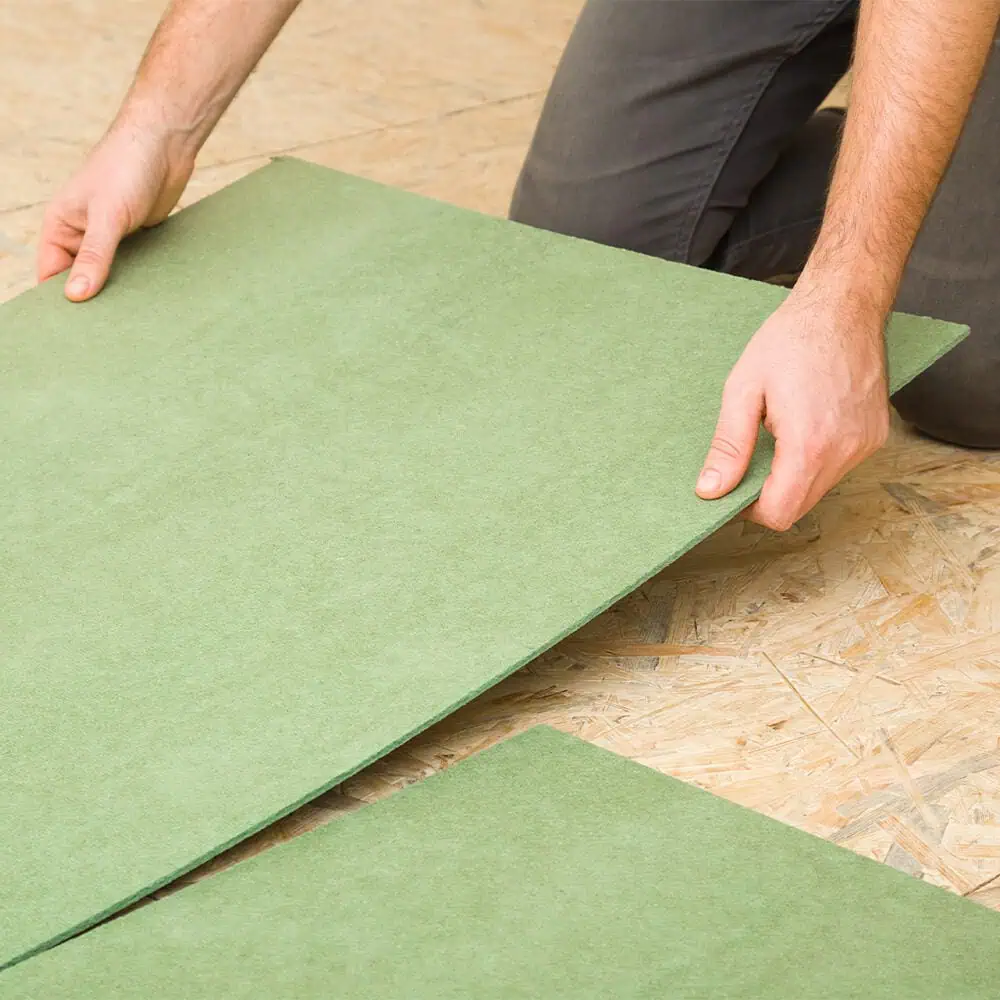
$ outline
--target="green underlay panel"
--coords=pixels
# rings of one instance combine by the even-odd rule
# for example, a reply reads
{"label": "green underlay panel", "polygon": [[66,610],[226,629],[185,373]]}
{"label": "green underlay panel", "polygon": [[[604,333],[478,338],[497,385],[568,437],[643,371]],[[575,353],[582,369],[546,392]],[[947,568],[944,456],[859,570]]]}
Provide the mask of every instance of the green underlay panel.
{"label": "green underlay panel", "polygon": [[256,1000],[263,998],[387,1000],[868,1000],[983,1000],[996,995],[1000,974],[1000,917],[974,904],[554,730],[539,727],[393,796],[32,959],[0,977],[3,1000]]}
{"label": "green underlay panel", "polygon": [[[296,161],[281,159],[127,243],[108,289],[91,303],[70,305],[56,279],[0,307],[0,609],[0,966],[55,943],[182,873],[348,776],[484,690],[627,593],[739,512],[759,491],[771,451],[764,441],[744,485],[722,501],[700,502],[692,488],[712,432],[724,377],[754,330],[782,299],[782,290],[526,228]],[[902,385],[962,337],[962,327],[897,316],[888,335],[893,384]]]}

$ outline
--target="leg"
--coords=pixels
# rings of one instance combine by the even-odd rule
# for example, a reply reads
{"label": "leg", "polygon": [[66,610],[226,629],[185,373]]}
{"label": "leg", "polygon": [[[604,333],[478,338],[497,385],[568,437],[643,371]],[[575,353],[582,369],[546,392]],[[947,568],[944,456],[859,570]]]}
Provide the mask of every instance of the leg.
{"label": "leg", "polygon": [[831,170],[838,149],[845,115],[841,108],[827,108],[813,114],[805,124],[795,130],[775,166],[751,193],[748,205],[736,215],[731,227],[706,264],[713,269],[761,280],[770,280],[781,274],[791,281],[801,270],[808,256],[822,221]]}
{"label": "leg", "polygon": [[[705,4],[674,0],[588,0],[557,71],[512,201],[511,217],[525,223],[674,260],[718,267],[759,278],[800,269],[820,217],[839,122],[809,122],[814,110],[848,66],[857,0],[714,0]],[[780,196],[764,181],[777,165],[783,181]],[[803,128],[823,143],[795,141]]]}
{"label": "leg", "polygon": [[1000,188],[996,176],[996,159],[1000,138],[1000,47],[997,40],[954,157],[918,237],[896,303],[900,310],[965,323],[971,328],[970,337],[893,398],[900,415],[930,436],[968,447],[1000,448],[1000,254]]}

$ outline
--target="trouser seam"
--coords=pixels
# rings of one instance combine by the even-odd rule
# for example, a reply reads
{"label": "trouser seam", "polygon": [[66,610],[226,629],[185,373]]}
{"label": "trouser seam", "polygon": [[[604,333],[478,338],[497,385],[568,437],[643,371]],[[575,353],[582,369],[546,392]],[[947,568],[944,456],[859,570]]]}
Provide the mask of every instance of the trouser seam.
{"label": "trouser seam", "polygon": [[819,214],[782,225],[743,239],[735,243],[725,246],[724,251],[728,254],[743,250],[757,243],[772,239],[778,235],[802,227],[816,228],[822,221],[823,215]]}

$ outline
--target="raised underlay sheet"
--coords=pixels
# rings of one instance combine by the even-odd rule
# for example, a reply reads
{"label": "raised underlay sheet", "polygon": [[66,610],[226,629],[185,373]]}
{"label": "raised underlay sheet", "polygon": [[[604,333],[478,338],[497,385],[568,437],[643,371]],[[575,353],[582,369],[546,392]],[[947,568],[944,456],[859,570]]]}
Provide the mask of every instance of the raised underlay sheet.
{"label": "raised underlay sheet", "polygon": [[[744,486],[723,501],[700,502],[692,488],[714,425],[722,382],[746,340],[784,295],[781,290],[525,228],[292,160],[280,160],[128,242],[108,290],[84,306],[65,302],[57,279],[0,307],[0,610],[0,966],[68,936],[201,862],[354,772],[492,685],[622,596],[732,517],[759,489],[770,452],[765,441]],[[897,317],[888,336],[893,384],[900,386],[962,337],[958,326]]]}

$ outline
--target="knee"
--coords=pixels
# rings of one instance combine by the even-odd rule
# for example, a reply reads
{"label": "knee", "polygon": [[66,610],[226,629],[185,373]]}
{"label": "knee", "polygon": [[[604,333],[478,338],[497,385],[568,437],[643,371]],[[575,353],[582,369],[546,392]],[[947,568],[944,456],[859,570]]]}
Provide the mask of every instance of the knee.
{"label": "knee", "polygon": [[509,211],[509,219],[534,227],[610,246],[671,260],[682,260],[684,256],[678,231],[679,222],[648,204],[624,178],[595,178],[558,176],[533,163],[530,155],[516,184]]}
{"label": "knee", "polygon": [[930,437],[949,443],[969,448],[1000,449],[1000,357],[987,356],[974,334],[893,397],[893,404],[905,420]]}

